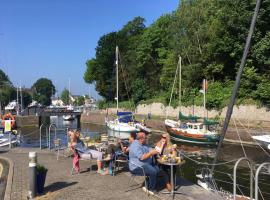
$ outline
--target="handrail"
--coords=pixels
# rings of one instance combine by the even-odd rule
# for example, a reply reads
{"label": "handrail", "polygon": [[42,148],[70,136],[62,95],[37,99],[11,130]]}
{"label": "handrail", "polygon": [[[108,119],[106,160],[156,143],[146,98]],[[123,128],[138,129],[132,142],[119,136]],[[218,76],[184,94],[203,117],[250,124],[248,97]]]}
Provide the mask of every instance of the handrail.
{"label": "handrail", "polygon": [[49,138],[48,136],[49,143],[48,141],[49,145],[48,146],[50,150],[51,148],[51,127],[54,126],[55,130],[54,128],[55,134],[54,140],[55,138],[56,140],[56,131],[57,127],[55,123],[51,123],[49,127]]}
{"label": "handrail", "polygon": [[258,187],[259,189],[258,185],[258,182],[259,174],[262,168],[266,168],[267,164],[268,166],[268,172],[270,175],[270,162],[264,162],[266,163],[262,163],[261,166],[260,164],[256,171],[255,178],[255,200],[258,200]]}
{"label": "handrail", "polygon": [[40,129],[40,149],[42,149],[42,135],[41,137],[42,133],[42,127],[44,126],[46,130],[46,136],[47,134],[47,126],[45,124],[41,124]]}
{"label": "handrail", "polygon": [[253,193],[253,177],[252,166],[252,162],[249,158],[245,157],[241,157],[243,158],[238,159],[238,161],[236,162],[234,166],[233,177],[233,199],[236,200],[236,184],[237,186],[236,180],[236,176],[237,168],[240,162],[246,160],[248,163],[250,170],[250,199],[252,199]]}

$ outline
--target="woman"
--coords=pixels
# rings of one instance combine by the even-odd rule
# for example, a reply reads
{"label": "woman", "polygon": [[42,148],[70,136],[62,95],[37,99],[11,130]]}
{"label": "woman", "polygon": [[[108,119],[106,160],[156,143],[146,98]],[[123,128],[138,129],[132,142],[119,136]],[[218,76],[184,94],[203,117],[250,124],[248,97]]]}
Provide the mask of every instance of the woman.
{"label": "woman", "polygon": [[[75,159],[73,163],[76,171],[78,172],[79,170],[78,162],[78,157],[79,157],[87,159],[89,158],[89,154],[91,154],[91,157],[95,159],[97,159],[97,165],[98,169],[97,173],[104,174],[104,172],[102,169],[102,159],[103,153],[96,150],[90,149],[87,148],[84,144],[79,138],[80,133],[79,135],[78,131],[70,131],[68,132],[70,139],[70,146],[73,151],[75,156]],[[78,156],[77,159],[76,156],[77,156]],[[76,162],[77,160],[77,164]]]}

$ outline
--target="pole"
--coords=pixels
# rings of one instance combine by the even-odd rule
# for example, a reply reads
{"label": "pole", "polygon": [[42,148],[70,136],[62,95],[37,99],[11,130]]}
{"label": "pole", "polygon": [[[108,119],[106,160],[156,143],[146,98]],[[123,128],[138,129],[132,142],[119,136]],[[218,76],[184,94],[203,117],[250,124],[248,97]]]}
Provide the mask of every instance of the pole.
{"label": "pole", "polygon": [[36,152],[29,152],[29,184],[28,199],[33,199],[36,195],[37,190],[37,186],[36,181],[37,183],[36,174],[37,157],[37,156]]}
{"label": "pole", "polygon": [[118,59],[119,50],[117,45],[116,48],[116,93],[117,107],[117,114],[118,112],[118,96],[119,98],[118,94],[119,96],[118,92],[119,94],[118,87],[119,87],[118,82],[118,66],[119,62],[118,64],[119,60],[118,61],[119,57]]}
{"label": "pole", "polygon": [[181,80],[182,82],[181,73],[182,68],[181,63],[181,56],[179,56],[179,67],[180,65],[179,72],[179,112],[181,112],[181,83],[182,85]]}
{"label": "pole", "polygon": [[204,118],[206,118],[206,79],[203,79],[203,87],[204,101]]}
{"label": "pole", "polygon": [[[239,89],[241,76],[243,71],[243,69],[246,63],[247,56],[249,51],[251,40],[255,27],[256,20],[257,18],[261,3],[261,0],[257,0],[256,5],[251,23],[247,39],[246,40],[245,48],[243,54],[241,61],[240,67],[239,68],[234,86],[232,95],[228,106],[226,115],[223,127],[222,127],[220,140],[218,146],[214,160],[214,164],[217,162],[217,158],[223,141],[226,134],[226,133],[231,116],[233,111],[233,107],[236,99],[237,93]],[[215,167],[213,164],[211,172],[213,173]]]}
{"label": "pole", "polygon": [[23,110],[23,98],[22,91],[22,87],[20,85],[20,89],[21,103],[21,113]]}
{"label": "pole", "polygon": [[17,88],[17,100],[16,111],[17,117],[19,114],[19,96],[18,85]]}

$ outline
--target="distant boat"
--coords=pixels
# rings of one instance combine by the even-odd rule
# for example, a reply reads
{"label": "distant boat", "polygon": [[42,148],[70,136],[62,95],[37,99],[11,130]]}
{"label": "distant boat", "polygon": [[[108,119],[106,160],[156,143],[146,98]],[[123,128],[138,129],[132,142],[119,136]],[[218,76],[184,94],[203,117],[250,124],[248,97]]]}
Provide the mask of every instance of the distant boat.
{"label": "distant boat", "polygon": [[16,100],[14,100],[10,102],[9,103],[6,107],[5,105],[5,111],[15,111],[17,107],[18,104],[17,104]]}
{"label": "distant boat", "polygon": [[253,139],[260,144],[265,148],[269,150],[270,150],[270,135],[262,135],[258,136],[252,136]]}
{"label": "distant boat", "polygon": [[63,115],[63,120],[68,121],[74,120],[75,119],[73,115]]}
{"label": "distant boat", "polygon": [[19,140],[16,135],[15,135],[11,133],[9,137],[9,132],[4,132],[6,133],[0,133],[0,147],[10,146],[8,145],[13,144],[15,144],[19,143]]}

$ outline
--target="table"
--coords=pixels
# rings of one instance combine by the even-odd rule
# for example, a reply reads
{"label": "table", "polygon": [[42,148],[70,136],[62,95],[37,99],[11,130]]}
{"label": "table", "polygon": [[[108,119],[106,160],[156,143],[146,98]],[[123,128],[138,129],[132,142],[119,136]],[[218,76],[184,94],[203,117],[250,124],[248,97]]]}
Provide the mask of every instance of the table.
{"label": "table", "polygon": [[158,163],[161,163],[159,164],[170,166],[170,170],[171,182],[172,189],[169,193],[169,191],[161,192],[164,194],[171,194],[172,196],[172,198],[174,198],[174,194],[182,194],[181,192],[175,191],[174,175],[173,170],[174,166],[180,166],[184,164],[185,162],[185,160],[181,160],[183,161],[177,163],[173,163],[166,161],[161,161],[161,159],[157,159]]}

